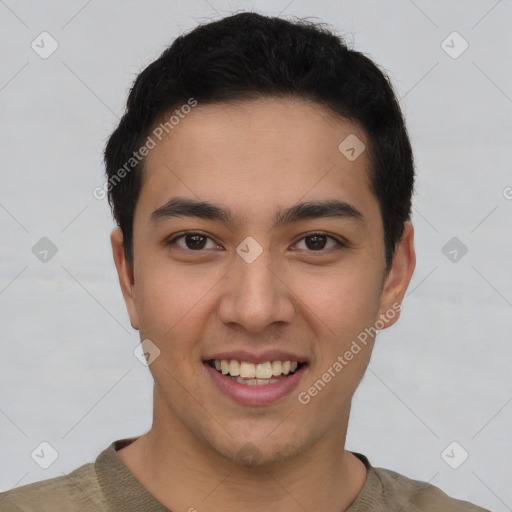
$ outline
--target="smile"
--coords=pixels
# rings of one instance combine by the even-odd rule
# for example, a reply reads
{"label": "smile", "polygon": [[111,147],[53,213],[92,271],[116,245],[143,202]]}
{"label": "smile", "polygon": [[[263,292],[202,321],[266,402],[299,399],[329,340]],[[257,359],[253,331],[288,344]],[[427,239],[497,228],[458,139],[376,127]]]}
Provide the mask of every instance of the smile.
{"label": "smile", "polygon": [[304,363],[300,363],[296,361],[268,361],[260,363],[255,363],[244,361],[221,359],[223,360],[210,360],[205,363],[223,375],[238,383],[251,386],[258,385],[258,386],[276,383],[295,373]]}

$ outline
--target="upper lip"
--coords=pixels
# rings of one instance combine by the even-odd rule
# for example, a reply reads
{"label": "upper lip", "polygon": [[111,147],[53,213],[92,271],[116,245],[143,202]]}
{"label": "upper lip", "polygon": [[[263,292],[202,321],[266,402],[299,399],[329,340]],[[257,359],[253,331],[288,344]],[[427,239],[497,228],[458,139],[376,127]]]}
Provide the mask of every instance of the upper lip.
{"label": "upper lip", "polygon": [[307,362],[307,358],[295,355],[289,352],[285,352],[280,350],[267,350],[260,353],[256,353],[245,350],[240,350],[219,352],[209,355],[203,358],[203,361],[216,360],[235,360],[249,362],[256,364],[271,361],[289,361],[293,362],[295,361],[299,363]]}

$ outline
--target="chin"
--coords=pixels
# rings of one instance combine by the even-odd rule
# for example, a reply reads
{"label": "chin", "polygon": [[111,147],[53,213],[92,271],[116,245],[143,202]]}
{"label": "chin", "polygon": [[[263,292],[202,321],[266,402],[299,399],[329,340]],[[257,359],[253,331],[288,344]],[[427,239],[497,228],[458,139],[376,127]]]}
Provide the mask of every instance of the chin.
{"label": "chin", "polygon": [[[286,436],[286,439],[278,439],[274,438],[271,442],[267,437],[262,437],[260,440],[231,442],[230,446],[215,450],[222,456],[232,462],[248,468],[262,468],[281,463],[299,454],[305,450],[305,447],[299,445],[297,440],[290,442],[291,436]],[[235,451],[232,450],[236,447]]]}

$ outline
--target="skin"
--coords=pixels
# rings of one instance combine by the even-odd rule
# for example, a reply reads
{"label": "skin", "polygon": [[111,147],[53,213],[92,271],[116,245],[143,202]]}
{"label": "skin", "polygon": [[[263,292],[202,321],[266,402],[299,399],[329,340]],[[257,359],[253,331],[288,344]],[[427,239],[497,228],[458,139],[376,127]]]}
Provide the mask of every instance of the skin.
{"label": "skin", "polygon": [[[386,272],[382,221],[377,200],[369,188],[368,173],[369,160],[366,151],[351,162],[338,150],[339,143],[353,133],[368,147],[368,138],[358,125],[340,118],[335,120],[317,105],[299,99],[255,99],[241,104],[198,105],[147,155],[143,185],[134,216],[134,262],[127,261],[122,247],[122,232],[117,227],[111,236],[114,259],[132,327],[140,331],[141,340],[150,339],[161,352],[149,367],[154,379],[154,415],[152,429],[117,454],[150,493],[171,510],[230,511],[245,509],[253,511],[345,510],[361,491],[367,474],[363,463],[344,448],[351,400],[370,360],[373,339],[305,406],[298,401],[297,393],[308,389],[349,348],[358,335],[402,301],[415,267],[412,224],[406,223],[403,238],[397,246],[391,268]],[[256,406],[237,404],[212,385],[202,361],[207,354],[239,348],[261,353],[266,348],[282,349],[307,359],[309,365],[297,390],[273,404]],[[347,218],[317,218],[275,227],[272,221],[275,212],[303,200],[339,199],[352,205],[364,215],[362,220]],[[214,202],[230,208],[235,216],[234,225],[192,217],[168,218],[154,225],[150,220],[151,213],[175,196]],[[237,247],[248,236],[254,237],[264,252],[250,264],[236,253]],[[182,238],[173,246],[164,243],[186,230],[199,230],[210,237],[202,250]],[[320,230],[347,243],[338,249],[332,239],[321,239],[325,246],[308,245],[306,235]],[[239,452],[251,442],[259,457],[250,464]],[[400,317],[397,313],[385,326],[391,325]]]}

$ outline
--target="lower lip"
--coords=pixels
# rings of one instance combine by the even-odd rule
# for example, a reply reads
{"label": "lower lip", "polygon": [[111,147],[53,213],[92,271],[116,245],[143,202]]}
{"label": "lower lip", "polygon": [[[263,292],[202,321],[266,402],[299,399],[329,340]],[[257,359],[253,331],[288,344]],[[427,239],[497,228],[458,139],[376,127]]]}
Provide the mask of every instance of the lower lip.
{"label": "lower lip", "polygon": [[209,373],[210,377],[216,386],[226,395],[236,402],[245,405],[263,405],[275,402],[289,394],[297,387],[307,367],[305,364],[293,374],[287,377],[283,378],[278,382],[264,385],[249,385],[241,384],[222,374],[204,362],[205,367]]}

